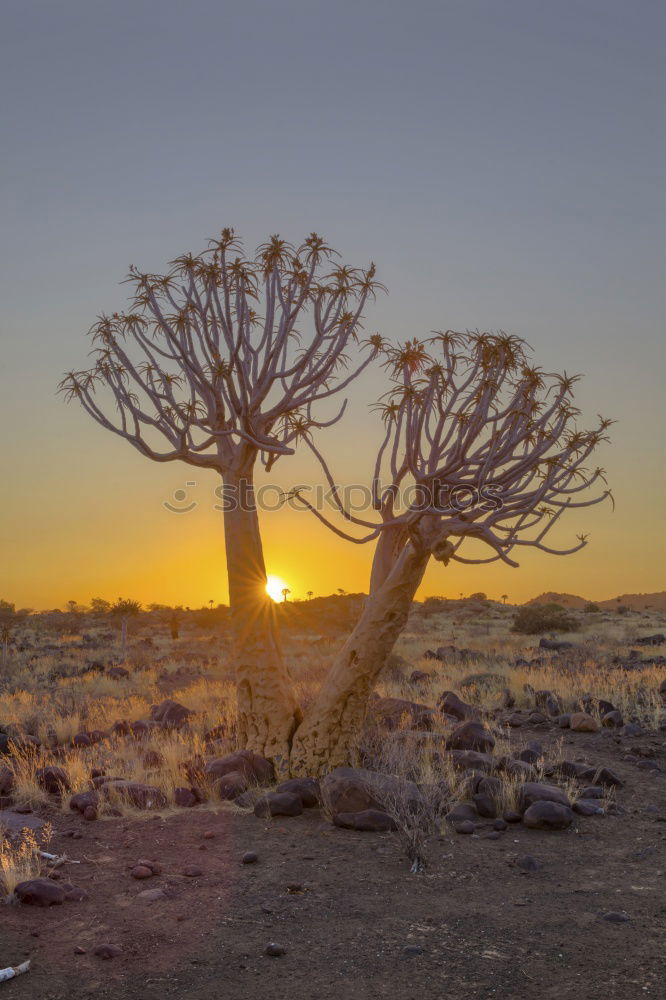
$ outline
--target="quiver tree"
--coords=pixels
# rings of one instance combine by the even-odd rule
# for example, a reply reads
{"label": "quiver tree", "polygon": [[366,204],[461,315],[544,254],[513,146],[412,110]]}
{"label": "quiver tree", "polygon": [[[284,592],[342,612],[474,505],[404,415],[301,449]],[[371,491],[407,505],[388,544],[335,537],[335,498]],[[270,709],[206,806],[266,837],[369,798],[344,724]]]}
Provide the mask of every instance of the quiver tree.
{"label": "quiver tree", "polygon": [[110,607],[110,614],[120,622],[121,634],[121,655],[124,662],[127,657],[127,639],[128,627],[130,619],[139,615],[141,608],[140,602],[130,599],[124,599],[119,597],[115,603]]}
{"label": "quiver tree", "polygon": [[605,479],[602,468],[588,469],[587,461],[604,437],[610,421],[600,418],[595,430],[583,431],[576,427],[578,412],[572,401],[576,378],[544,372],[530,364],[525,343],[507,335],[446,332],[422,342],[412,341],[384,353],[392,387],[379,403],[385,429],[373,471],[370,492],[375,518],[361,518],[347,509],[325,459],[308,435],[305,439],[322,466],[344,527],[330,519],[299,494],[302,504],[337,534],[355,543],[375,542],[369,596],[354,630],[337,657],[293,739],[291,772],[314,774],[349,761],[375,681],[406,622],[412,601],[431,557],[441,562],[480,563],[501,561],[515,568],[515,555],[523,546],[562,556],[580,550],[587,542],[583,535],[564,548],[548,543],[547,537],[567,510],[596,504],[611,494],[607,489],[593,489]]}
{"label": "quiver tree", "polygon": [[[281,770],[300,716],[290,677],[280,654],[273,605],[265,591],[266,573],[253,488],[256,461],[269,470],[279,457],[292,454],[298,437],[339,421],[346,403],[329,419],[321,419],[318,405],[344,390],[375,356],[381,340],[360,341],[362,310],[378,288],[373,265],[363,271],[336,262],[337,254],[313,233],[297,248],[274,235],[247,258],[232,229],[225,229],[205,252],[178,257],[165,275],[144,273],[133,267],[127,279],[135,293],[128,312],[102,315],[91,329],[94,363],[90,369],[70,372],[60,385],[101,426],[126,440],[145,456],[157,462],[182,461],[195,467],[215,470],[223,479],[225,541],[231,611],[235,634],[239,738],[245,746],[275,760]],[[347,353],[352,344],[358,349],[352,361]]]}

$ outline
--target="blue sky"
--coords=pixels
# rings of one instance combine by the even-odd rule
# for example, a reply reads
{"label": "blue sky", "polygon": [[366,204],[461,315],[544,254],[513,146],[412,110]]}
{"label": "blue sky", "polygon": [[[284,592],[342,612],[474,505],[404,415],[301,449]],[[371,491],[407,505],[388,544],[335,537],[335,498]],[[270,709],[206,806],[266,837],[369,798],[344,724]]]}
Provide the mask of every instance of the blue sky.
{"label": "blue sky", "polygon": [[[23,604],[60,603],[133,580],[144,599],[176,599],[177,579],[187,580],[185,603],[209,599],[193,581],[224,590],[221,533],[210,517],[185,526],[165,521],[160,500],[190,476],[186,468],[152,466],[54,396],[60,371],[82,364],[87,347],[83,334],[99,312],[123,306],[125,290],[119,283],[131,262],[154,271],[184,249],[199,249],[223,225],[233,225],[251,247],[276,230],[296,242],[312,229],[322,233],[353,264],[374,260],[390,292],[368,316],[368,327],[399,339],[442,327],[503,329],[528,339],[544,367],[585,372],[580,405],[618,417],[611,447],[601,456],[619,501],[616,515],[596,510],[580,522],[594,531],[590,549],[569,561],[527,556],[524,571],[456,569],[455,582],[439,566],[428,577],[428,593],[500,588],[523,598],[551,586],[606,598],[622,590],[664,590],[663,361],[666,132],[664,122],[666,7],[656,2],[501,0],[252,2],[41,2],[5,0],[1,58],[3,105],[1,292],[3,463],[3,591]],[[370,556],[321,537],[329,572],[317,563],[307,570],[317,592],[361,586]],[[350,415],[357,442],[373,439],[365,401],[382,387],[377,376],[355,389]],[[346,434],[330,434],[330,453],[353,474],[364,466],[363,448],[345,456]],[[293,528],[286,520],[279,530],[266,526],[269,563],[285,559],[279,537]]]}

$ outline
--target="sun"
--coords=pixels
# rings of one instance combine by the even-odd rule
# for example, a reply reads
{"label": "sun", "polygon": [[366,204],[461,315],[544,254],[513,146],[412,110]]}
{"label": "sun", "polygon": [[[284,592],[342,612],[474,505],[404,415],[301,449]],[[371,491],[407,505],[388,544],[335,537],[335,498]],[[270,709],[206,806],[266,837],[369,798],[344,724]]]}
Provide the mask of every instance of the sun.
{"label": "sun", "polygon": [[284,598],[283,590],[290,591],[289,585],[280,577],[275,575],[267,575],[266,592],[274,602],[282,602]]}

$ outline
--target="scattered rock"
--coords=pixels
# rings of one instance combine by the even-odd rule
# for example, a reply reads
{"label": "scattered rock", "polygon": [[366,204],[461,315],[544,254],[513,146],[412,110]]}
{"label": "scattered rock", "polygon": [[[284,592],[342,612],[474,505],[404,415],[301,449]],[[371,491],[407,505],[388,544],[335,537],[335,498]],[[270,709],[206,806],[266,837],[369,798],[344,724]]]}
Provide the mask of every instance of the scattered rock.
{"label": "scattered rock", "polygon": [[118,957],[122,954],[122,948],[119,946],[111,944],[100,944],[94,948],[94,955],[105,960],[109,960]]}
{"label": "scattered rock", "polygon": [[277,786],[277,791],[293,793],[299,796],[302,804],[304,808],[314,808],[320,805],[320,799],[321,793],[319,781],[315,778],[311,777],[295,778],[286,780]]}
{"label": "scattered rock", "polygon": [[265,950],[265,954],[269,957],[283,957],[286,953],[286,948],[279,944],[274,942],[268,944]]}
{"label": "scattered rock", "polygon": [[621,787],[625,784],[615,772],[608,768],[602,766],[594,773],[593,784],[605,787]]}
{"label": "scattered rock", "polygon": [[205,774],[212,778],[218,778],[236,771],[245,777],[247,785],[252,784],[263,786],[272,784],[275,776],[272,763],[259,755],[247,750],[240,750],[208,762],[205,767]]}
{"label": "scattered rock", "polygon": [[530,855],[524,855],[517,858],[515,862],[516,866],[523,871],[528,872],[535,872],[541,870],[543,867],[543,863]]}
{"label": "scattered rock", "polygon": [[463,835],[469,835],[474,834],[476,827],[475,823],[470,820],[464,820],[454,825],[454,829],[456,833]]}
{"label": "scattered rock", "polygon": [[558,803],[567,807],[569,806],[569,800],[565,792],[557,786],[538,782],[527,782],[522,785],[520,791],[520,806],[525,811],[535,803],[540,802],[551,802]]}
{"label": "scattered rock", "polygon": [[605,816],[605,811],[598,801],[594,799],[579,798],[572,804],[573,811],[582,816],[586,816],[587,817],[596,815]]}
{"label": "scattered rock", "polygon": [[609,911],[601,915],[603,920],[614,923],[622,923],[627,922],[631,919],[625,911]]}
{"label": "scattered rock", "polygon": [[69,778],[64,768],[52,765],[36,769],[35,778],[41,788],[50,794],[60,794],[70,790],[71,786]]}
{"label": "scattered rock", "polygon": [[167,804],[166,796],[154,786],[124,779],[112,779],[104,782],[99,789],[101,795],[110,800],[117,798],[138,809],[145,810],[164,808]]}
{"label": "scattered rock", "polygon": [[241,859],[241,863],[245,865],[256,864],[259,860],[257,852],[249,851],[244,853]]}
{"label": "scattered rock", "polygon": [[272,792],[265,796],[257,802],[254,808],[254,814],[259,817],[276,816],[295,816],[300,815],[303,811],[303,807],[300,796],[294,793],[288,792]]}
{"label": "scattered rock", "polygon": [[396,829],[396,823],[390,815],[377,809],[368,809],[354,813],[338,813],[333,816],[334,825],[341,828],[365,832],[383,832]]}
{"label": "scattered rock", "polygon": [[191,878],[199,877],[203,875],[203,869],[197,865],[191,864],[182,869],[182,875]]}
{"label": "scattered rock", "polygon": [[532,803],[523,815],[523,822],[525,826],[531,829],[554,831],[567,829],[573,821],[574,815],[569,806],[556,801],[549,801],[542,800]]}
{"label": "scattered rock", "polygon": [[24,904],[43,907],[63,904],[67,895],[64,889],[49,878],[36,878],[20,882],[16,887],[14,891],[17,899]]}
{"label": "scattered rock", "polygon": [[483,752],[490,752],[495,745],[495,740],[493,735],[481,722],[468,721],[455,728],[447,740],[447,747],[452,750],[473,750]]}
{"label": "scattered rock", "polygon": [[153,873],[152,869],[143,865],[136,865],[131,871],[131,876],[136,879],[139,880],[153,877]]}
{"label": "scattered rock", "polygon": [[573,732],[598,732],[601,727],[599,721],[587,712],[574,712],[570,718],[570,727]]}
{"label": "scattered rock", "polygon": [[437,701],[437,708],[442,713],[453,717],[462,721],[471,720],[477,720],[480,714],[478,709],[473,706],[462,701],[457,694],[452,691],[445,691],[439,697]]}

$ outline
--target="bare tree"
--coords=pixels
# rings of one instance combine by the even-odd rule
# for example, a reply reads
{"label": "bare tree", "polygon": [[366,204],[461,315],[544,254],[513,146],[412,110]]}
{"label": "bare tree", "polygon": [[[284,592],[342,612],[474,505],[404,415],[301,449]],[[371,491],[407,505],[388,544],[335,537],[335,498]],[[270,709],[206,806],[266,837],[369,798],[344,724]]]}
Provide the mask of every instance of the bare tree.
{"label": "bare tree", "polygon": [[[102,315],[91,329],[95,361],[91,369],[70,372],[60,384],[67,397],[76,399],[94,420],[155,462],[180,461],[219,473],[224,483],[224,528],[231,609],[236,641],[239,734],[244,746],[273,759],[281,771],[288,756],[291,738],[300,717],[291,679],[281,657],[273,604],[265,592],[266,574],[253,486],[256,461],[269,470],[280,457],[292,454],[298,438],[340,420],[346,403],[330,418],[322,420],[317,407],[345,389],[373,359],[382,343],[379,337],[359,342],[363,309],[377,289],[374,264],[363,270],[335,262],[338,255],[313,233],[297,248],[274,235],[247,258],[232,229],[224,229],[202,254],[177,257],[166,276],[131,269],[128,280],[135,292],[128,312]],[[360,353],[352,362],[346,353],[353,343]]]}
{"label": "bare tree", "polygon": [[[369,596],[354,630],[339,654],[295,735],[291,759],[292,772],[314,774],[348,761],[365,716],[369,693],[407,619],[412,602],[429,560],[483,563],[499,560],[516,568],[512,554],[525,546],[561,556],[575,552],[587,543],[584,535],[565,548],[547,544],[546,537],[566,511],[595,504],[611,495],[607,488],[591,496],[589,490],[605,478],[602,468],[587,469],[586,462],[605,436],[610,421],[600,418],[595,430],[578,430],[572,398],[576,377],[546,373],[530,364],[527,345],[513,336],[447,332],[422,342],[412,341],[385,353],[392,386],[381,402],[385,431],[371,479],[376,519],[362,519],[345,508],[326,460],[308,435],[305,439],[323,468],[343,522],[365,532],[357,535],[328,519],[301,495],[302,504],[340,536],[357,543],[376,541]],[[400,495],[411,485],[413,499],[399,508]]]}
{"label": "bare tree", "polygon": [[140,602],[129,599],[120,598],[112,605],[110,611],[111,615],[120,621],[121,629],[121,654],[123,662],[127,659],[127,636],[128,626],[130,618],[135,617],[140,613],[141,607]]}

